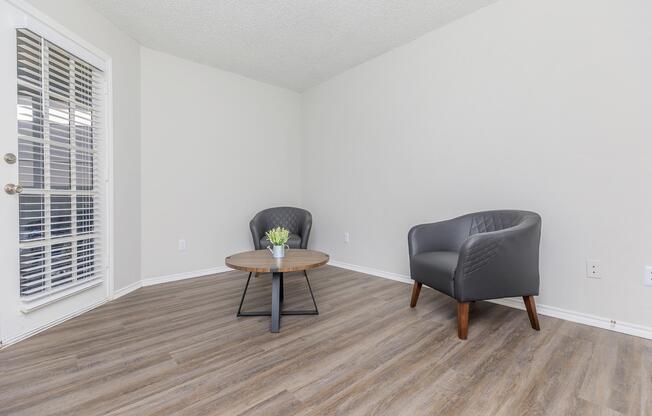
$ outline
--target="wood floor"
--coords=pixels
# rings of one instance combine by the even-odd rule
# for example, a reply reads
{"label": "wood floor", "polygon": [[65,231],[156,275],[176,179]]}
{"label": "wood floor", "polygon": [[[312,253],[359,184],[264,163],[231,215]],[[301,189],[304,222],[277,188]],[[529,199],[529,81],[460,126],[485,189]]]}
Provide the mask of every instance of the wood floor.
{"label": "wood floor", "polygon": [[[319,316],[283,316],[280,334],[269,333],[269,317],[234,317],[247,274],[236,272],[143,288],[36,336],[0,351],[0,415],[15,415],[419,415],[652,415],[652,341],[540,316],[541,332],[531,330],[526,312],[479,301],[471,307],[468,341],[457,340],[455,301],[424,287],[415,310],[409,307],[411,286],[328,266],[311,272],[311,280],[320,312]],[[310,298],[301,274],[288,274],[285,279],[286,307],[310,308]],[[267,308],[271,299],[268,274],[253,280],[244,309]]]}

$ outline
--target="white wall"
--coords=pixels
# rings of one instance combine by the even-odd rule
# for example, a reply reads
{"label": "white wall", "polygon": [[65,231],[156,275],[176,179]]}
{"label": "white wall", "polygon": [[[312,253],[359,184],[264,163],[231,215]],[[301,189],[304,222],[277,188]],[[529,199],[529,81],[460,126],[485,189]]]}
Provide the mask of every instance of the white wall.
{"label": "white wall", "polygon": [[140,195],[140,48],[137,42],[119,30],[82,0],[28,0],[32,5],[57,21],[86,41],[105,52],[112,59],[114,160],[113,166],[114,176],[114,238],[115,242],[114,261],[114,288],[118,290],[140,280],[140,218],[141,214]]}
{"label": "white wall", "polygon": [[[285,89],[268,85],[227,72],[143,48],[141,52],[142,84],[142,275],[145,279],[224,266],[225,255],[253,248],[248,225],[249,221],[257,211],[271,206],[300,203],[300,95]],[[187,240],[187,251],[178,251],[178,239]]]}
{"label": "white wall", "polygon": [[[543,216],[540,303],[652,327],[652,287],[642,287],[643,265],[652,263],[651,179],[652,171],[652,3],[647,0],[503,0],[342,74],[307,92],[304,97],[304,132],[303,203],[315,216],[313,247],[327,250],[335,260],[408,275],[406,231],[414,224],[435,221],[478,210],[508,208],[536,210]],[[603,279],[594,281],[584,277],[586,258],[602,259]],[[342,235],[350,231],[351,243],[344,244]]]}
{"label": "white wall", "polygon": [[[34,5],[113,57],[115,161],[115,285],[117,290],[141,279],[222,266],[224,255],[251,247],[247,221],[258,209],[279,204],[302,204],[316,216],[311,246],[328,251],[337,260],[402,274],[408,274],[406,234],[411,225],[484,209],[519,208],[539,211],[543,217],[541,304],[652,326],[652,289],[642,287],[642,266],[652,264],[649,179],[651,175],[652,91],[652,4],[644,0],[546,0],[503,0],[340,75],[302,95],[142,48],[80,0],[29,0]],[[602,259],[603,279],[594,281],[583,277],[585,258]],[[177,251],[177,240],[187,239],[188,251]],[[351,243],[343,244],[342,232],[351,232]],[[265,164],[272,159],[278,160],[274,172]]]}

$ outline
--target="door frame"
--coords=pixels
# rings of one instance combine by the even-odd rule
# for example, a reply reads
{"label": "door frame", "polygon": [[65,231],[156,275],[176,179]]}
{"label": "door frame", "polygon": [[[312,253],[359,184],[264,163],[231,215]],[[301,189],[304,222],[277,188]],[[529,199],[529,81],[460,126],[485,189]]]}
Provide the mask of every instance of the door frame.
{"label": "door frame", "polygon": [[[85,40],[80,36],[24,0],[0,0],[9,4],[25,14],[24,27],[67,49],[72,53],[102,68],[104,72],[106,93],[105,100],[105,122],[104,135],[105,139],[103,160],[105,165],[103,175],[105,192],[101,195],[106,198],[105,209],[105,237],[107,250],[104,255],[106,292],[103,301],[92,307],[96,307],[113,299],[115,295],[114,280],[114,250],[115,246],[114,237],[114,173],[113,98],[113,82],[112,57],[99,48]],[[4,339],[2,328],[0,326],[0,349],[10,345],[87,311],[88,309],[71,311],[69,315],[11,339]]]}

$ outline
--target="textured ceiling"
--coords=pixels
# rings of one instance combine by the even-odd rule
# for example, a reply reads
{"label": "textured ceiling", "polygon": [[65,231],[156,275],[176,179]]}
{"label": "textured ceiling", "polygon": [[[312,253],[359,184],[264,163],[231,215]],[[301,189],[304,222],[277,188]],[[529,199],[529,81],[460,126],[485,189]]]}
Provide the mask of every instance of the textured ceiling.
{"label": "textured ceiling", "polygon": [[147,47],[234,72],[259,80],[301,91],[317,84],[345,70],[418,37],[497,0],[85,0],[116,25]]}

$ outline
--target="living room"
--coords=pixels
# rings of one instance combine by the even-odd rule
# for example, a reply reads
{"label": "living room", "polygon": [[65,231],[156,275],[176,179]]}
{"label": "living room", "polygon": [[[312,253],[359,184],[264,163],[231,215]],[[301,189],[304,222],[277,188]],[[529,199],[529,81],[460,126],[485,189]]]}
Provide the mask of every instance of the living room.
{"label": "living room", "polygon": [[644,415],[652,413],[652,258],[649,187],[652,122],[652,2],[590,0],[284,1],[270,2],[115,0],[1,0],[2,101],[0,108],[3,233],[0,245],[4,267],[0,284],[0,414],[264,414]]}

